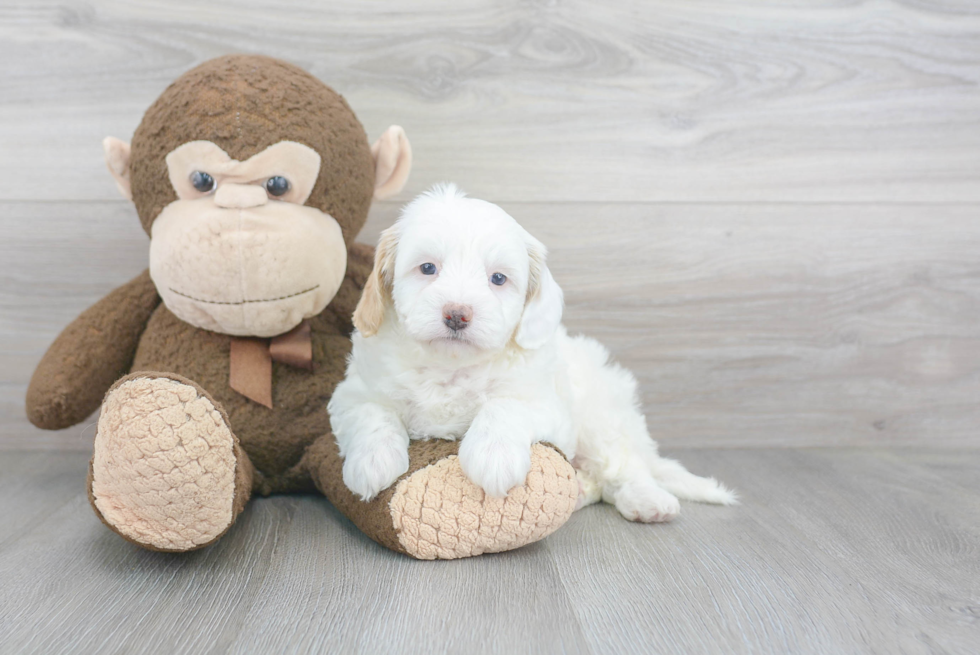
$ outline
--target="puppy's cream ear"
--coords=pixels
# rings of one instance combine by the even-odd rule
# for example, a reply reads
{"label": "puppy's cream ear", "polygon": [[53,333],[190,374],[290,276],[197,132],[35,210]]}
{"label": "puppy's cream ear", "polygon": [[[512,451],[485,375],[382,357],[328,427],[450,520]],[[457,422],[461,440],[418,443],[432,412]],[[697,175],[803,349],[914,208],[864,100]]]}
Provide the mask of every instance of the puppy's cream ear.
{"label": "puppy's cream ear", "polygon": [[525,349],[536,349],[544,345],[554,334],[561,322],[563,307],[563,292],[553,278],[546,264],[546,251],[543,245],[532,239],[529,244],[530,272],[526,304],[515,337],[516,344]]}
{"label": "puppy's cream ear", "polygon": [[129,200],[132,200],[129,163],[130,159],[130,144],[114,137],[106,137],[103,141],[104,154],[107,166],[114,179],[121,194]]}
{"label": "puppy's cream ear", "polygon": [[401,191],[407,181],[412,165],[412,155],[411,146],[403,128],[394,125],[389,127],[371,147],[372,155],[375,161],[375,186],[374,197],[380,201],[396,194]]}
{"label": "puppy's cream ear", "polygon": [[374,336],[378,331],[382,324],[386,307],[391,300],[393,274],[398,236],[397,225],[389,228],[382,233],[375,254],[374,267],[367,280],[360,299],[353,314],[353,325],[365,337]]}

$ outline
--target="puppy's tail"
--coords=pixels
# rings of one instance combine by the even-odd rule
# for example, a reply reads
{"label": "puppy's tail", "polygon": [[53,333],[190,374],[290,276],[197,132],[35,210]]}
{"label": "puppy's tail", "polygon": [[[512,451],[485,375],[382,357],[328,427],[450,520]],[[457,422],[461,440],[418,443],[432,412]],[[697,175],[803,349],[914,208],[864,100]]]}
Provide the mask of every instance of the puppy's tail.
{"label": "puppy's tail", "polygon": [[694,475],[688,471],[677,461],[661,457],[657,457],[651,465],[651,471],[658,484],[669,492],[682,499],[706,503],[725,505],[733,505],[738,503],[737,495],[713,478],[706,478]]}

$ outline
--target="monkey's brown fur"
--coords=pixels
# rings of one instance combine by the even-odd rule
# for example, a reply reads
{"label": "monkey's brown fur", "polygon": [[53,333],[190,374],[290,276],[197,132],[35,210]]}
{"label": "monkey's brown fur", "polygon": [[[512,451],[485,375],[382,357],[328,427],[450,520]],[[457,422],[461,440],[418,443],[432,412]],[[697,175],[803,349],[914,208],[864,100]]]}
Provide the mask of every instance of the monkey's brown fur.
{"label": "monkey's brown fur", "polygon": [[[273,363],[273,408],[269,410],[229,388],[230,336],[202,330],[178,319],[161,301],[147,272],[115,290],[78,317],[55,341],[39,364],[27,392],[27,414],[35,426],[57,430],[80,422],[95,410],[112,384],[129,373],[171,377],[195,386],[215,404],[235,435],[237,459],[234,514],[242,510],[251,492],[263,494],[320,490],[370,537],[392,549],[402,551],[389,507],[394,486],[369,504],[356,499],[341,482],[341,463],[325,407],[336,384],[342,379],[350,347],[351,317],[372,266],[373,248],[352,242],[366,220],[374,186],[374,165],[365,131],[343,98],[304,71],[283,62],[259,56],[227,56],[207,62],[177,79],[148,110],[133,139],[130,163],[132,195],[141,223],[148,234],[163,209],[177,198],[168,178],[165,156],[183,143],[198,140],[213,141],[233,158],[243,160],[282,140],[296,141],[314,149],[323,157],[318,179],[306,203],[337,219],[348,247],[347,275],[332,302],[311,321],[314,371]],[[409,475],[455,453],[457,445],[443,442],[413,442]],[[548,533],[567,519],[563,505],[551,520]]]}
{"label": "monkey's brown fur", "polygon": [[177,146],[195,140],[212,141],[235,159],[243,160],[286,138],[311,147],[321,155],[322,161],[318,180],[306,204],[331,215],[340,223],[345,241],[351,244],[366,220],[374,186],[374,166],[365,131],[343,97],[301,69],[282,61],[264,57],[229,56],[212,60],[188,72],[172,84],[147,111],[132,140],[132,178],[133,200],[146,233],[160,212],[177,197],[169,181],[164,157]]}

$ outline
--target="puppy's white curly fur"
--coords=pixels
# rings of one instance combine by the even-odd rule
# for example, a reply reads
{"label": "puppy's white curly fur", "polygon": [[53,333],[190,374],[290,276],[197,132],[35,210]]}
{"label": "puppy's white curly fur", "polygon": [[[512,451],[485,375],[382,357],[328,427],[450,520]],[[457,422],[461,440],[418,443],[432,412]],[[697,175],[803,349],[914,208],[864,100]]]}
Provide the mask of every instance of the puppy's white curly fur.
{"label": "puppy's white curly fur", "polygon": [[[530,466],[530,445],[545,440],[559,447],[575,466],[582,491],[579,506],[605,499],[630,520],[649,522],[672,520],[679,512],[678,498],[721,504],[736,503],[735,495],[713,479],[696,477],[675,461],[660,457],[640,408],[635,377],[626,369],[610,361],[608,350],[592,338],[568,335],[561,323],[562,293],[547,267],[545,248],[497,205],[465,197],[454,185],[441,185],[408,204],[396,224],[381,236],[374,268],[354,317],[356,328],[346,379],[337,387],[327,409],[342,454],[344,484],[364,499],[373,498],[408,469],[408,439],[461,439],[459,460],[464,472],[490,495],[499,497],[524,482]],[[471,313],[463,326],[450,315],[461,308]]]}

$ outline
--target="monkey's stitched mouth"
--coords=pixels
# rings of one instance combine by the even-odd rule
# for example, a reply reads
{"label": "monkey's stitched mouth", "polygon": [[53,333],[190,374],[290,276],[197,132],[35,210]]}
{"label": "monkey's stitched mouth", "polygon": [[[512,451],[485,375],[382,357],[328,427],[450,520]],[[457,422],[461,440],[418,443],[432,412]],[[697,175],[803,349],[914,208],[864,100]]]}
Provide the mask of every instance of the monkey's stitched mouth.
{"label": "monkey's stitched mouth", "polygon": [[170,291],[178,295],[194,301],[208,304],[237,306],[240,305],[255,303],[272,302],[283,300],[299,296],[314,291],[321,286],[318,284],[307,289],[291,294],[274,298],[264,299],[253,299],[238,301],[217,301],[201,299],[179,291],[169,286]]}

